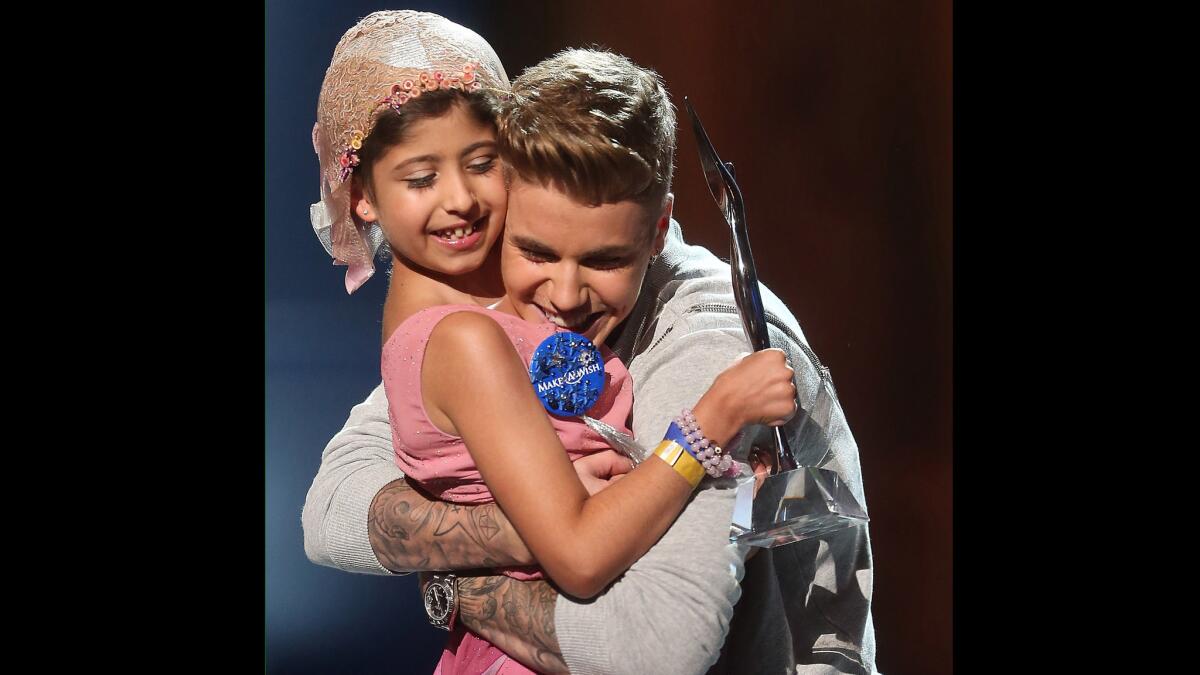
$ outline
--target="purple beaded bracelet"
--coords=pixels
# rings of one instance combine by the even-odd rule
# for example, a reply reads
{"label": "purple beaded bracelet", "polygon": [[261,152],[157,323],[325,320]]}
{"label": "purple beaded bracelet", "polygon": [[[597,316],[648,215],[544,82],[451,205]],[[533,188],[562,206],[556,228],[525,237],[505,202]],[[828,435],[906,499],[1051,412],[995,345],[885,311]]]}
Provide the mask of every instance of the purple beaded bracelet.
{"label": "purple beaded bracelet", "polygon": [[679,429],[684,433],[691,452],[702,465],[708,475],[717,478],[724,476],[736,476],[740,470],[730,455],[726,453],[716,444],[704,436],[697,422],[693,412],[690,408],[684,408],[681,414],[674,420]]}

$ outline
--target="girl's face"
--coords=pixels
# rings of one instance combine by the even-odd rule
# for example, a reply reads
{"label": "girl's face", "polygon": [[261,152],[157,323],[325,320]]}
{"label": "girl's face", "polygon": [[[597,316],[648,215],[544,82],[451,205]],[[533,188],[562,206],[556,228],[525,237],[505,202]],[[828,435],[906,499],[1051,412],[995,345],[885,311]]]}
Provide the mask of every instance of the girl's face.
{"label": "girl's face", "polygon": [[507,206],[507,194],[498,160],[494,127],[479,122],[457,102],[443,116],[415,121],[408,131],[407,140],[390,148],[374,165],[374,197],[364,194],[356,209],[356,215],[367,221],[377,220],[393,250],[400,256],[431,272],[453,276],[473,272],[482,265],[503,227]]}

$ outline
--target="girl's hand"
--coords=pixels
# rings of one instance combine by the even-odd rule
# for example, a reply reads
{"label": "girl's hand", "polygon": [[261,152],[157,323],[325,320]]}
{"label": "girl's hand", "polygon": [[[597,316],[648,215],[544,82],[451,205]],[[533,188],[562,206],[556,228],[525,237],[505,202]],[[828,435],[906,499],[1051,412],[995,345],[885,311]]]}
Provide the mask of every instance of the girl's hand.
{"label": "girl's hand", "polygon": [[632,463],[628,458],[612,450],[604,450],[581,458],[573,463],[574,467],[589,495],[593,495],[607,487],[632,469]]}
{"label": "girl's hand", "polygon": [[775,347],[744,356],[718,375],[714,382],[695,407],[694,413],[701,428],[707,437],[722,446],[744,426],[754,424],[763,424],[774,427],[783,424],[797,412],[796,392],[793,380],[794,371],[787,363],[785,353]]}

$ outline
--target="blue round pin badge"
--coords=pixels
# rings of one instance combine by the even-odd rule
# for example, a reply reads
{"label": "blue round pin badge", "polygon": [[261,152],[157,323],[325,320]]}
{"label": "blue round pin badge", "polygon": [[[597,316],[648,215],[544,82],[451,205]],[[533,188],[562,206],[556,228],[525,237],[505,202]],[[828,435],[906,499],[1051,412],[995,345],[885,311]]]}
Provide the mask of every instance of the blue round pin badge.
{"label": "blue round pin badge", "polygon": [[605,382],[604,364],[598,349],[589,339],[580,334],[569,332],[559,332],[543,340],[535,350],[529,368],[530,378],[539,399],[550,413],[561,416],[579,416],[584,414],[597,402]]}

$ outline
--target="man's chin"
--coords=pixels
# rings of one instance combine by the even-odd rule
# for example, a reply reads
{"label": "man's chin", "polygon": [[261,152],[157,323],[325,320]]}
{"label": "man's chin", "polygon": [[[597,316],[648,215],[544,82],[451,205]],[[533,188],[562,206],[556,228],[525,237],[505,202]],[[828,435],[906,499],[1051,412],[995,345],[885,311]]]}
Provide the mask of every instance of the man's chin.
{"label": "man's chin", "polygon": [[[611,330],[604,338],[602,344],[612,345],[618,342],[630,323],[627,319],[623,319],[614,326]],[[636,328],[627,328],[630,330],[636,330]]]}
{"label": "man's chin", "polygon": [[597,346],[605,345],[611,340],[615,339],[614,335],[621,326],[610,316],[603,316],[581,333]]}

